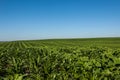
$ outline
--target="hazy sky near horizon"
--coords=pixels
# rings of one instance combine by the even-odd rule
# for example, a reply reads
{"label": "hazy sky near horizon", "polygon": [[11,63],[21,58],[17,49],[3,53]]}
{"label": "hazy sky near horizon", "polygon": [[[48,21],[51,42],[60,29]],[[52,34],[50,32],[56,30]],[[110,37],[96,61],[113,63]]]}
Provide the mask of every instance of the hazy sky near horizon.
{"label": "hazy sky near horizon", "polygon": [[13,40],[32,39],[37,39],[56,38],[76,38],[95,37],[120,37],[120,0],[0,0],[0,41],[9,40]]}

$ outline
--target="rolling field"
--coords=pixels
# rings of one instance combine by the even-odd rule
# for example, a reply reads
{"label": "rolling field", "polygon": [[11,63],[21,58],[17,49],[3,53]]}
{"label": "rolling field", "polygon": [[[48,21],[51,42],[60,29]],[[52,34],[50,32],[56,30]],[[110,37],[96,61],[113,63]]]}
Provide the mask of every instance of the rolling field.
{"label": "rolling field", "polygon": [[38,40],[31,40],[4,42],[0,42],[0,80],[120,80],[120,38],[92,38],[84,39],[86,38],[82,39],[58,39]]}

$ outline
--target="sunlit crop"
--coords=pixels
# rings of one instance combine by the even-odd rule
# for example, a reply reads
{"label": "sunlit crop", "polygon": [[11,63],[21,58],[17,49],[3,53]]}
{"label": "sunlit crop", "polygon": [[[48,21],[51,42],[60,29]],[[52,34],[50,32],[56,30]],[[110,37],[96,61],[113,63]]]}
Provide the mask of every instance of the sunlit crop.
{"label": "sunlit crop", "polygon": [[[79,39],[75,41],[74,40],[70,41],[64,40],[60,41],[62,40],[34,41],[27,41],[7,42],[1,42],[0,45],[0,80],[120,80],[120,47],[119,49],[120,44],[117,43],[116,46],[111,41],[111,46],[108,40],[107,46],[104,45],[105,41],[99,46],[98,47],[99,44],[96,39],[95,44],[94,41],[88,43],[88,42],[83,41],[83,44],[80,40],[81,44],[79,43]],[[93,43],[94,45],[91,44]],[[113,48],[112,46],[113,44]]]}

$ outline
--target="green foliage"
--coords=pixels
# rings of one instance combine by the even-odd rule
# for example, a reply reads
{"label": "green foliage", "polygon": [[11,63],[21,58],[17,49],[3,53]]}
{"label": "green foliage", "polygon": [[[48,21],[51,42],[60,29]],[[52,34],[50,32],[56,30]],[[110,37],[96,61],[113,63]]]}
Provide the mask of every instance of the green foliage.
{"label": "green foliage", "polygon": [[[69,40],[72,42],[66,42],[66,40],[61,41],[59,40],[51,40],[46,41],[27,41],[9,42],[5,42],[0,44],[1,45],[0,50],[0,80],[120,80],[120,49],[118,48],[110,48],[112,47],[106,48],[109,47],[92,46],[84,47],[86,46],[80,47],[78,43],[77,45],[78,40],[74,41],[75,40]],[[3,47],[6,46],[8,47]],[[62,42],[62,46],[61,44]],[[76,47],[75,45],[76,43]]]}

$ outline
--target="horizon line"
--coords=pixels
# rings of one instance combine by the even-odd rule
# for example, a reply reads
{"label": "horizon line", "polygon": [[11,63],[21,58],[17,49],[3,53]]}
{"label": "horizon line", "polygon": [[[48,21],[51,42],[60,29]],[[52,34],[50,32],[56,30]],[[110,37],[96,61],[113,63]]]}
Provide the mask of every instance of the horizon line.
{"label": "horizon line", "polygon": [[67,39],[89,39],[102,38],[120,38],[120,37],[73,37],[69,38],[50,38],[38,39],[24,39],[12,40],[4,40],[0,41],[1,42],[6,42],[19,41],[27,41],[40,40],[53,40],[60,39],[58,40]]}

